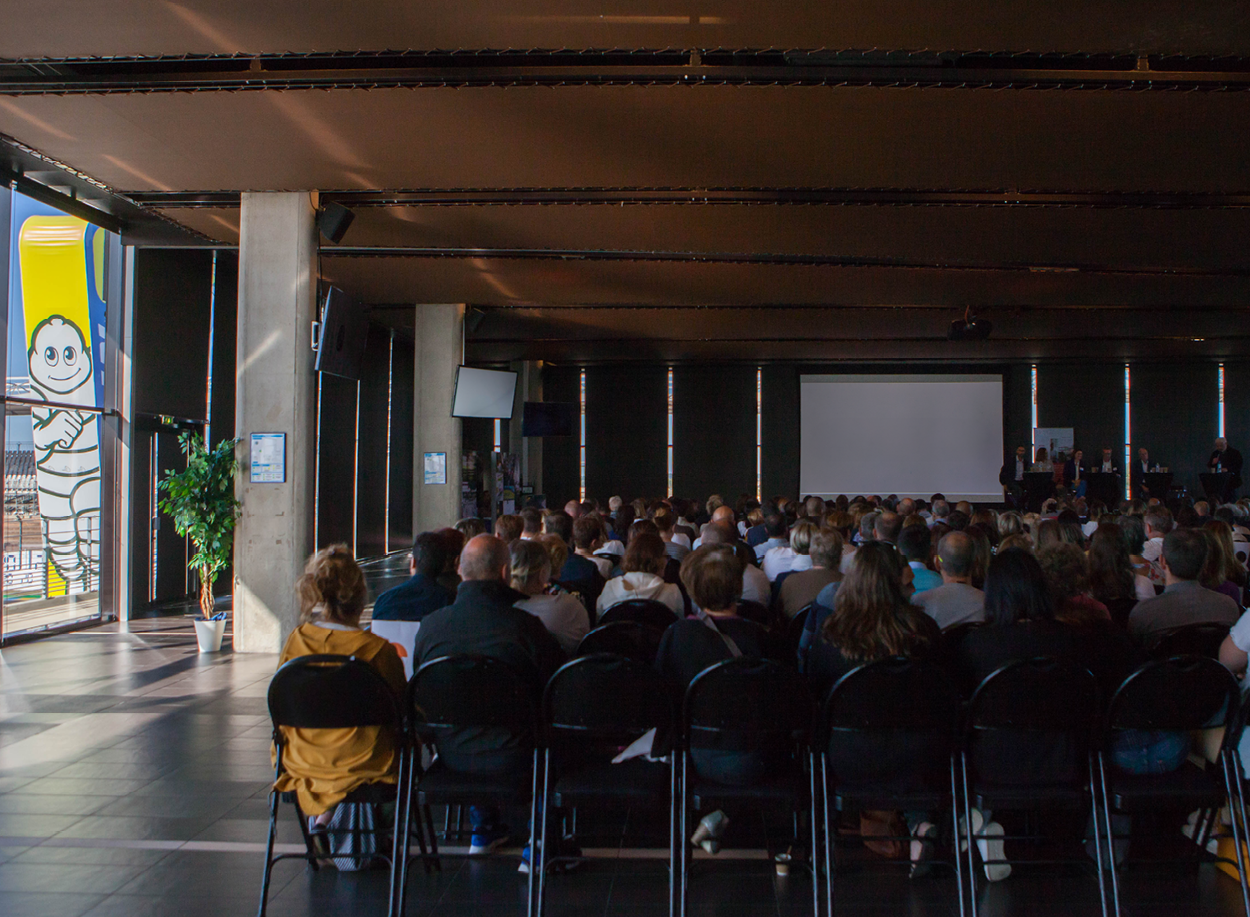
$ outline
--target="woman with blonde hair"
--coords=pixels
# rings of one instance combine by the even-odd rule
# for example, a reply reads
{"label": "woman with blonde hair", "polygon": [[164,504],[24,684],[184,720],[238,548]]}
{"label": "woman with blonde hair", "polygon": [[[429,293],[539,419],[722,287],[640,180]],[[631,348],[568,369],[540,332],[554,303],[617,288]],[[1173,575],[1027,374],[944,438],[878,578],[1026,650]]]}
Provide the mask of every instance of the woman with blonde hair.
{"label": "woman with blonde hair", "polygon": [[[301,607],[300,624],[287,639],[278,666],[301,656],[327,654],[353,657],[376,669],[398,696],[405,690],[404,669],[393,645],[359,627],[367,593],[363,575],[347,545],[337,543],[312,554],[295,586]],[[366,783],[397,783],[398,757],[390,736],[376,726],[333,729],[305,729],[284,727],[284,771],[274,787],[278,792],[295,792],[302,811],[309,816],[315,830],[329,823],[339,802]]]}
{"label": "woman with blonde hair", "polygon": [[576,597],[563,591],[553,593],[550,589],[550,581],[553,565],[547,546],[535,540],[525,541],[519,540],[509,545],[511,587],[529,597],[517,602],[515,606],[537,617],[556,640],[564,651],[571,656],[579,643],[589,630],[588,611]]}

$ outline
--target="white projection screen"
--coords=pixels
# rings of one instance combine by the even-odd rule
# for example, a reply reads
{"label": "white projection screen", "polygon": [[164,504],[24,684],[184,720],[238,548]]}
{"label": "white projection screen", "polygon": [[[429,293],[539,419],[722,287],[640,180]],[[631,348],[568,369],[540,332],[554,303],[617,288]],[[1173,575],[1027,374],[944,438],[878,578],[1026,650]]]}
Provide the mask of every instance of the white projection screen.
{"label": "white projection screen", "polygon": [[952,500],[1002,502],[1002,489],[997,479],[1003,462],[1003,400],[1001,375],[804,375],[800,377],[801,413],[800,492],[824,497],[889,494],[926,498],[939,491]]}

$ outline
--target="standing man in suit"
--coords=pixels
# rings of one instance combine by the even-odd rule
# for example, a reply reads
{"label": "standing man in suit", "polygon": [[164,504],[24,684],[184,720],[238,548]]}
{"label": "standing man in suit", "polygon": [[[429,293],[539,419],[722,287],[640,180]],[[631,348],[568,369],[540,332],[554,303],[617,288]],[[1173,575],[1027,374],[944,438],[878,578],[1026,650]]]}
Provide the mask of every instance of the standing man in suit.
{"label": "standing man in suit", "polygon": [[1070,458],[1065,462],[1063,473],[1063,483],[1077,497],[1085,497],[1087,486],[1086,476],[1088,471],[1083,461],[1083,451],[1074,447]]}
{"label": "standing man in suit", "polygon": [[1235,500],[1236,491],[1242,485],[1241,474],[1243,459],[1241,453],[1237,450],[1228,446],[1225,437],[1220,437],[1215,442],[1215,448],[1208,462],[1208,469],[1212,472],[1226,472],[1230,474],[1230,478],[1221,497],[1221,503],[1230,503]]}
{"label": "standing man in suit", "polygon": [[1028,458],[1026,448],[1018,445],[1014,458],[1009,457],[1005,462],[1000,472],[999,480],[1004,489],[1004,494],[1008,503],[1018,509],[1023,509],[1024,501],[1024,474],[1028,469]]}

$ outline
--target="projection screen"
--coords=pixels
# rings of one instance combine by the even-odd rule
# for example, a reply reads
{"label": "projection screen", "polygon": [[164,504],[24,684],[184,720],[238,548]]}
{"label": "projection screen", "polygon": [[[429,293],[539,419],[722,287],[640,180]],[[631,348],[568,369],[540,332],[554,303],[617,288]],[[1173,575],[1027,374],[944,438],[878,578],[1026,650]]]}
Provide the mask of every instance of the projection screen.
{"label": "projection screen", "polygon": [[800,492],[824,497],[889,494],[926,498],[939,491],[952,500],[1001,502],[1003,493],[997,478],[1003,461],[1003,403],[1001,375],[805,375],[800,377],[801,411]]}

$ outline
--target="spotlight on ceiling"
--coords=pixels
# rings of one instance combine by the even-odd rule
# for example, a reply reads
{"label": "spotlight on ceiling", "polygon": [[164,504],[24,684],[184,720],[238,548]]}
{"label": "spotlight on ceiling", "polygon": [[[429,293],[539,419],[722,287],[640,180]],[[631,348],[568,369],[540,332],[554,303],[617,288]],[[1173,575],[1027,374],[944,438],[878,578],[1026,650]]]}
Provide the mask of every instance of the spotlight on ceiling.
{"label": "spotlight on ceiling", "polygon": [[344,206],[330,200],[324,204],[317,213],[317,226],[322,235],[334,244],[340,243],[354,219],[354,213]]}
{"label": "spotlight on ceiling", "polygon": [[993,329],[993,324],[989,320],[975,318],[970,307],[965,312],[963,319],[958,319],[950,323],[948,334],[948,339],[952,341],[982,341],[988,339]]}

